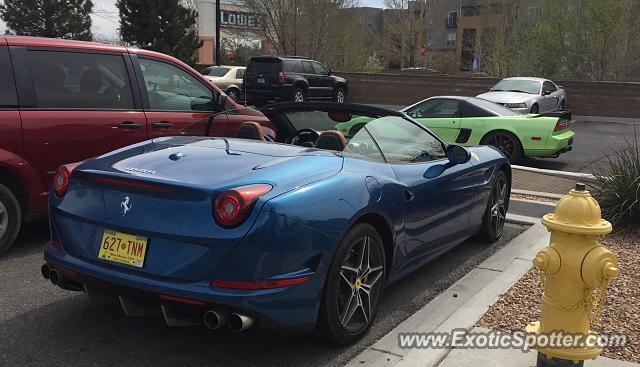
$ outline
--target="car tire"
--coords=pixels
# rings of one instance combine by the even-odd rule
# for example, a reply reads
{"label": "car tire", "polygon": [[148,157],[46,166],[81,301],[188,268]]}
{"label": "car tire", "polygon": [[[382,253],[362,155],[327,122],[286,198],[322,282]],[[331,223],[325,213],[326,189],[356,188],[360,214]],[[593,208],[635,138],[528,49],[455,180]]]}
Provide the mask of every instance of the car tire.
{"label": "car tire", "polygon": [[295,102],[304,102],[306,99],[306,94],[304,90],[300,88],[294,88],[292,95],[292,100]]}
{"label": "car tire", "polygon": [[518,162],[524,156],[522,145],[517,137],[513,134],[507,131],[493,131],[486,135],[481,141],[480,145],[490,145],[496,148],[512,163]]}
{"label": "car tire", "polygon": [[15,241],[20,229],[22,221],[22,214],[19,202],[14,194],[5,186],[0,184],[0,257],[9,250]]}
{"label": "car tire", "polygon": [[346,99],[346,92],[344,88],[340,87],[336,89],[334,93],[334,101],[338,103],[345,103]]}
{"label": "car tire", "polygon": [[531,107],[530,112],[532,114],[538,114],[539,112],[539,106],[536,104],[535,104]]}
{"label": "car tire", "polygon": [[235,101],[238,101],[239,97],[239,92],[237,89],[233,88],[227,90],[226,93],[228,97]]}
{"label": "car tire", "polygon": [[380,236],[373,226],[365,223],[360,223],[351,228],[340,242],[328,271],[322,295],[322,299],[316,327],[316,334],[327,342],[343,345],[351,344],[365,335],[374,320],[381,303],[385,285],[386,268],[384,247]]}
{"label": "car tire", "polygon": [[480,230],[477,235],[482,239],[490,243],[496,242],[502,233],[506,217],[508,206],[510,191],[509,183],[503,171],[498,171],[494,180],[486,208],[484,213]]}

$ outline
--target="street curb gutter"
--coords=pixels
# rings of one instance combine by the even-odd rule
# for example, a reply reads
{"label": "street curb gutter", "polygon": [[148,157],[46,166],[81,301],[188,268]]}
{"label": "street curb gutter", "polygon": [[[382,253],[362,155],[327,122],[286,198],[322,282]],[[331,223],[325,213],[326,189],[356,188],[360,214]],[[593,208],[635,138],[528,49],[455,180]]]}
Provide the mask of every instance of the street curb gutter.
{"label": "street curb gutter", "polygon": [[538,220],[537,222],[471,271],[465,276],[395,328],[345,365],[349,367],[364,366],[435,366],[447,356],[449,349],[401,349],[398,344],[399,333],[410,332],[449,332],[455,328],[471,329],[487,310],[530,269],[533,259],[538,251],[549,244],[549,232]]}

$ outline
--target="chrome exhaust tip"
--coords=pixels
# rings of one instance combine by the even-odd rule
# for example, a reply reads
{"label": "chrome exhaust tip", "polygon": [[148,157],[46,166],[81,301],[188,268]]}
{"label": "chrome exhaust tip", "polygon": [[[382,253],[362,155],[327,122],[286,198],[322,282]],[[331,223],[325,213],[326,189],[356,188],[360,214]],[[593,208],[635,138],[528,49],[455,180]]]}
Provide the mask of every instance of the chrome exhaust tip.
{"label": "chrome exhaust tip", "polygon": [[254,319],[248,316],[236,313],[232,313],[229,317],[228,323],[229,329],[235,332],[241,332],[246,330],[250,328],[254,323]]}
{"label": "chrome exhaust tip", "polygon": [[53,285],[59,285],[60,280],[60,276],[57,270],[53,269],[51,269],[49,273],[49,279]]}
{"label": "chrome exhaust tip", "polygon": [[224,315],[213,310],[209,310],[204,313],[203,319],[204,317],[204,323],[208,329],[214,330],[219,328],[225,325],[227,321]]}
{"label": "chrome exhaust tip", "polygon": [[41,273],[44,279],[49,280],[49,274],[51,270],[51,269],[47,264],[43,264],[41,268]]}

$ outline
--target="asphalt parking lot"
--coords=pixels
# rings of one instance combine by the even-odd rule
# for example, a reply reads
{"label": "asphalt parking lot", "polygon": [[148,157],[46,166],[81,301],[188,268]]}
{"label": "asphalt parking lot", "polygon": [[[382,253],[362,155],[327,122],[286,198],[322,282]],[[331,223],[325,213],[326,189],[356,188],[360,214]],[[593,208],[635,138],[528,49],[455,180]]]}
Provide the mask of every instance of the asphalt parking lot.
{"label": "asphalt parking lot", "polygon": [[0,366],[49,366],[53,365],[76,366],[107,366],[130,364],[141,366],[211,365],[222,366],[305,366],[342,365],[389,331],[463,276],[470,270],[524,230],[523,226],[507,225],[500,240],[492,246],[470,239],[417,272],[405,278],[386,290],[382,307],[369,334],[356,345],[343,348],[325,344],[313,336],[280,337],[261,331],[252,331],[236,334],[226,330],[210,331],[203,327],[171,328],[165,326],[161,317],[126,318],[117,306],[93,306],[83,294],[64,291],[43,280],[39,270],[42,263],[41,245],[48,239],[47,223],[27,224],[12,251],[0,260],[0,268],[3,274],[0,288]]}
{"label": "asphalt parking lot", "polygon": [[626,139],[633,139],[635,130],[640,138],[640,124],[636,124],[604,122],[592,122],[578,121],[570,127],[576,134],[574,139],[573,150],[563,154],[556,158],[540,159],[528,159],[518,164],[533,167],[547,169],[576,172],[593,173],[597,168],[600,163],[604,162],[605,157],[617,146],[624,143]]}

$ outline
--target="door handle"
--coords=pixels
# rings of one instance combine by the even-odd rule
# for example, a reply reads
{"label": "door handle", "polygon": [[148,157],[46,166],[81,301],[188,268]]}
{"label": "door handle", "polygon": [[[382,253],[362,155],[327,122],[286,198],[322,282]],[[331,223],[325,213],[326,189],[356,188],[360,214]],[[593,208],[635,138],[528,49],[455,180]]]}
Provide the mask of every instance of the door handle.
{"label": "door handle", "polygon": [[408,190],[404,190],[404,194],[405,200],[406,201],[408,202],[413,200],[415,198],[415,194],[412,192]]}
{"label": "door handle", "polygon": [[168,129],[172,127],[173,127],[173,123],[166,121],[162,121],[160,122],[156,122],[152,124],[153,128],[160,129]]}
{"label": "door handle", "polygon": [[127,129],[138,129],[142,127],[142,124],[133,122],[131,121],[125,121],[117,125],[118,128]]}

